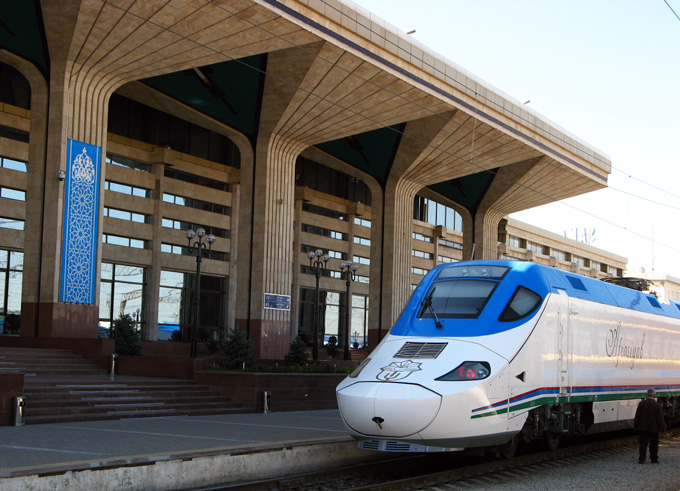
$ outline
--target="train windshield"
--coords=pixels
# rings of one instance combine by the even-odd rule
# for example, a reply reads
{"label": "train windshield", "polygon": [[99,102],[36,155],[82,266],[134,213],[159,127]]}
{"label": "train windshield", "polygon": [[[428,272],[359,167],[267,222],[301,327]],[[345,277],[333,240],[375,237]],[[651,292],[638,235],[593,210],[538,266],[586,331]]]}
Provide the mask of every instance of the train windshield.
{"label": "train windshield", "polygon": [[452,279],[433,283],[418,313],[418,318],[474,318],[478,317],[498,284],[498,282],[494,281],[471,279]]}

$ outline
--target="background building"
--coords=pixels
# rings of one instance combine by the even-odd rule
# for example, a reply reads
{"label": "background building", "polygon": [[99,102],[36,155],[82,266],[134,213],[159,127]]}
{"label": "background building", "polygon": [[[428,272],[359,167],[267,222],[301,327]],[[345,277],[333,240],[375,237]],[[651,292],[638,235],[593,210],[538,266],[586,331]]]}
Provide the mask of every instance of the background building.
{"label": "background building", "polygon": [[335,1],[144,2],[144,7],[92,0],[45,1],[3,4],[0,13],[9,29],[0,30],[0,311],[5,333],[17,331],[15,315],[19,315],[21,338],[94,338],[122,312],[136,318],[147,340],[165,339],[178,327],[184,339],[193,324],[196,258],[187,248],[186,229],[202,227],[216,239],[201,266],[199,339],[232,325],[247,330],[262,358],[281,358],[296,333],[311,336],[316,279],[307,254],[320,248],[331,257],[319,281],[327,336],[342,330],[347,291],[338,266],[348,260],[360,265],[352,288],[351,337],[360,345],[374,345],[392,325],[419,279],[436,264],[470,258],[509,258],[532,260],[598,277],[621,272],[626,259],[505,218],[509,213],[604,187],[611,166],[606,156],[354,4]]}

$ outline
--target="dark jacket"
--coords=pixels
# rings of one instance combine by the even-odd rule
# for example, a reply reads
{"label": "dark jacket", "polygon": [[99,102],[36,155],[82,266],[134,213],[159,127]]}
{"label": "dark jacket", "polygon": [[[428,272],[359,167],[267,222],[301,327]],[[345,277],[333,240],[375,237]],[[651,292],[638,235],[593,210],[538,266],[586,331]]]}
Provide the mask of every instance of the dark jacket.
{"label": "dark jacket", "polygon": [[657,433],[665,430],[665,424],[661,405],[655,400],[651,398],[646,398],[640,402],[637,408],[634,421],[634,431],[645,431]]}

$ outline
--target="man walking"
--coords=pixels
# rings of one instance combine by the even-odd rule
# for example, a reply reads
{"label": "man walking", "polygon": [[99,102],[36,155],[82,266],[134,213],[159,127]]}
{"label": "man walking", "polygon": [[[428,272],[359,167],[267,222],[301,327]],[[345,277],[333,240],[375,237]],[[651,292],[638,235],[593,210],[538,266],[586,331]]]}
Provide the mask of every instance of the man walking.
{"label": "man walking", "polygon": [[661,405],[656,401],[656,395],[655,390],[650,388],[647,392],[647,398],[642,400],[639,404],[636,411],[634,422],[634,430],[639,433],[639,464],[644,464],[646,457],[647,447],[649,444],[650,457],[651,463],[658,463],[658,452],[659,432],[665,431],[665,424]]}

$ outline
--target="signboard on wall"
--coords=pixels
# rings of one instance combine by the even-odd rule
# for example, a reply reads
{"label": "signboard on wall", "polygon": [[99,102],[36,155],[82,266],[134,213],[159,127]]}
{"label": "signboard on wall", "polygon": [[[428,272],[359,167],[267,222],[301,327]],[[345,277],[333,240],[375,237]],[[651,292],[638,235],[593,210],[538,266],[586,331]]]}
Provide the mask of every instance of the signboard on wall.
{"label": "signboard on wall", "polygon": [[64,214],[61,266],[61,280],[60,301],[68,303],[95,304],[96,266],[98,231],[101,147],[69,139],[67,147],[67,160],[66,164]]}
{"label": "signboard on wall", "polygon": [[267,309],[283,310],[290,311],[290,301],[291,297],[287,295],[282,295],[266,293],[264,295],[264,308]]}

